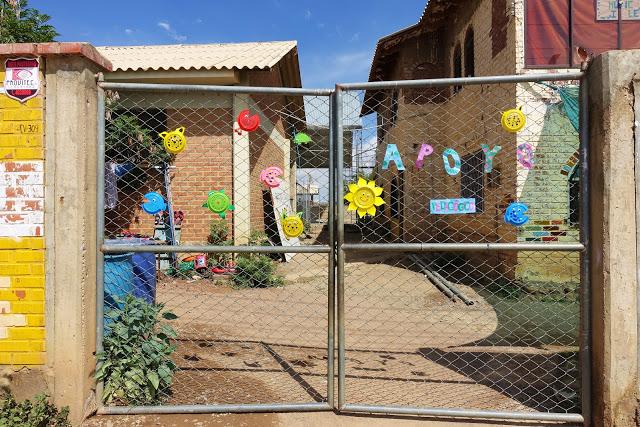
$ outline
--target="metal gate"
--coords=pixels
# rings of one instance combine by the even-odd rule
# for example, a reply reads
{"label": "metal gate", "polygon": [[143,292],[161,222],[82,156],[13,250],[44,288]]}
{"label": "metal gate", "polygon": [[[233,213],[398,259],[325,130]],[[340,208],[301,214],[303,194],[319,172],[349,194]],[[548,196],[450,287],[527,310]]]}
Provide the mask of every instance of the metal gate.
{"label": "metal gate", "polygon": [[[132,293],[171,312],[161,323],[173,329],[159,338],[165,343],[171,378],[158,386],[155,374],[147,381],[152,399],[143,392],[125,400],[107,387],[103,356],[98,396],[105,396],[100,413],[293,411],[331,409],[348,412],[587,422],[590,407],[588,266],[586,257],[588,216],[586,84],[579,73],[382,82],[340,85],[333,90],[101,83],[101,121],[99,213],[98,353],[121,345],[115,325],[140,307],[112,297]],[[159,134],[185,127],[187,150],[167,156]],[[154,254],[155,300],[144,293],[145,271],[139,271],[143,254]],[[305,228],[300,240],[286,236],[281,223],[290,214],[299,212]],[[158,193],[161,210],[177,213],[163,217],[143,211],[150,192]],[[261,118],[257,131],[237,129],[244,109]],[[132,253],[133,285],[118,290],[128,272],[119,271]],[[157,242],[115,235],[153,229]],[[208,201],[211,195],[235,206],[221,216]],[[271,188],[263,171],[277,165],[281,187]],[[334,329],[337,333],[337,371],[334,377]],[[207,269],[190,273],[203,259],[207,255]]]}

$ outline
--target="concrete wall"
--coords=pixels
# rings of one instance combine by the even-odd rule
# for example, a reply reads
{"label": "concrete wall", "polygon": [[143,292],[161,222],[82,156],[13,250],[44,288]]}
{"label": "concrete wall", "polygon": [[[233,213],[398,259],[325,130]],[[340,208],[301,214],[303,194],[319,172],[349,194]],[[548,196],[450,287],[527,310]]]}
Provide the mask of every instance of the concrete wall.
{"label": "concrete wall", "polygon": [[590,137],[591,223],[591,278],[593,343],[593,426],[638,426],[638,345],[638,252],[637,223],[638,171],[633,159],[640,154],[636,151],[638,144],[633,130],[639,126],[636,119],[640,106],[636,102],[633,81],[640,76],[640,51],[612,51],[596,58],[588,71],[590,106]]}

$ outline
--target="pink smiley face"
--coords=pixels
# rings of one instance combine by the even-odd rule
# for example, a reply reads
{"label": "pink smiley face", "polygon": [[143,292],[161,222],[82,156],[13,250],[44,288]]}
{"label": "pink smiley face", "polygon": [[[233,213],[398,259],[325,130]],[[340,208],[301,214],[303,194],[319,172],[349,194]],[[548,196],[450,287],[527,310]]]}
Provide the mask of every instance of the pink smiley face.
{"label": "pink smiley face", "polygon": [[283,175],[282,169],[276,166],[270,166],[261,171],[260,180],[267,186],[271,188],[279,187],[281,182],[279,177]]}

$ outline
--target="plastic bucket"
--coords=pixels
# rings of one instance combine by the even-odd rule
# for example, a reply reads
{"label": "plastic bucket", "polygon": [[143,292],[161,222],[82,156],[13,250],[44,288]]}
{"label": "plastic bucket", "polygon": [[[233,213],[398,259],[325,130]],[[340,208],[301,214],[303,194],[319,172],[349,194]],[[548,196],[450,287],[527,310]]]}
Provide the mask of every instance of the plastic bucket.
{"label": "plastic bucket", "polygon": [[[154,303],[156,294],[156,258],[154,253],[135,253],[131,255],[132,271],[132,292],[135,297],[142,298],[149,303]],[[155,241],[145,238],[128,238],[124,239],[111,239],[104,242],[113,245],[152,245]]]}
{"label": "plastic bucket", "polygon": [[104,255],[104,300],[105,310],[119,306],[116,302],[116,299],[124,299],[125,296],[133,293],[134,285],[134,277],[132,257],[132,253],[124,253],[126,254]]}

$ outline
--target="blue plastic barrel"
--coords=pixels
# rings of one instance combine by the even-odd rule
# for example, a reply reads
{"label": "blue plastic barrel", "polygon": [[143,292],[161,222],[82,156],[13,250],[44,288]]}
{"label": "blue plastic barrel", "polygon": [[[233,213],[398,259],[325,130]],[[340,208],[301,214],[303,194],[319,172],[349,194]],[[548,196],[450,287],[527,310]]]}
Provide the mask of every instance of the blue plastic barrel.
{"label": "blue plastic barrel", "polygon": [[104,300],[105,310],[121,305],[116,304],[116,298],[123,299],[128,294],[133,293],[134,285],[134,273],[131,253],[107,255],[104,256]]}
{"label": "blue plastic barrel", "polygon": [[[149,303],[154,303],[156,295],[156,258],[154,253],[135,253],[131,256],[132,272],[131,291],[134,296],[145,300]],[[115,245],[151,245],[155,243],[153,240],[142,238],[125,238],[123,239],[113,239],[104,241],[106,244]]]}

